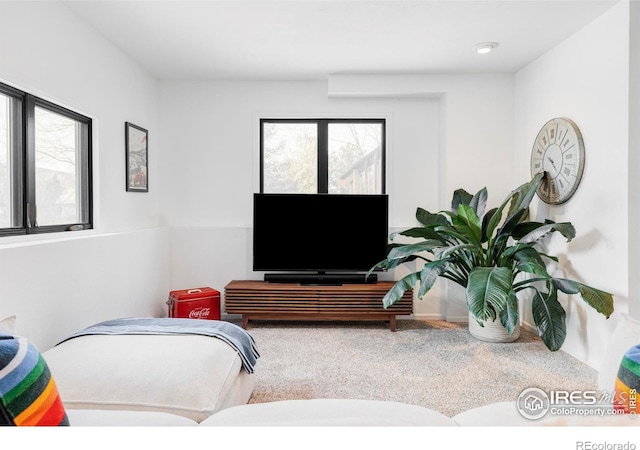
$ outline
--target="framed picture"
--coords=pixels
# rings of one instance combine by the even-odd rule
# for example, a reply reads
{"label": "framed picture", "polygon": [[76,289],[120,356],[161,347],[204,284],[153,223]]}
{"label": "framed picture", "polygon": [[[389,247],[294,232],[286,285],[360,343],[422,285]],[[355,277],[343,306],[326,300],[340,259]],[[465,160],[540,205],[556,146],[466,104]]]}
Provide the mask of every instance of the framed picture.
{"label": "framed picture", "polygon": [[125,137],[126,159],[126,190],[133,192],[148,192],[148,131],[145,129],[125,121]]}

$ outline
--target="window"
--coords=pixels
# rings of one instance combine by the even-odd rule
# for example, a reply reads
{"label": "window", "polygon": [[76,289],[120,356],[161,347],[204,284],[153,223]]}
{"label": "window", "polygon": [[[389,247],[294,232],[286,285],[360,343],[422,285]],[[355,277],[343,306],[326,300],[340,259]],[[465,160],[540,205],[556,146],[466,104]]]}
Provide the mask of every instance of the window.
{"label": "window", "polygon": [[91,140],[91,119],[59,106],[0,83],[0,235],[15,235],[77,230],[92,228]]}
{"label": "window", "polygon": [[319,193],[342,194],[385,194],[385,119],[262,119],[260,123],[261,131],[260,149],[261,153],[261,193]]}

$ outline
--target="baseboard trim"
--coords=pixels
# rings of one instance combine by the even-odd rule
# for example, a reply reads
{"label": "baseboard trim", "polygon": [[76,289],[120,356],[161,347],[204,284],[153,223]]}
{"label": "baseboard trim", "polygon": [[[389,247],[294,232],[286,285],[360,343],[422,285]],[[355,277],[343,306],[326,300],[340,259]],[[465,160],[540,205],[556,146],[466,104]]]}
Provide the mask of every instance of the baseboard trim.
{"label": "baseboard trim", "polygon": [[432,314],[415,314],[411,316],[398,316],[397,319],[400,320],[404,318],[415,320],[430,321],[428,320],[439,321],[444,321],[456,323],[468,323],[468,316],[457,316],[445,317],[440,314]]}

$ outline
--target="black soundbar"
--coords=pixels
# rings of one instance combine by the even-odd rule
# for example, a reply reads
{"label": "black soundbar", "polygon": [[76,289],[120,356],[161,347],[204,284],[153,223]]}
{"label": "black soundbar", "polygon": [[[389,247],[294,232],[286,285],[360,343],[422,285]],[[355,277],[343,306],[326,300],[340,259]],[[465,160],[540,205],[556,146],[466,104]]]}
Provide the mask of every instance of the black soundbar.
{"label": "black soundbar", "polygon": [[310,285],[330,285],[353,284],[368,284],[377,282],[377,274],[371,274],[367,278],[365,274],[349,273],[321,274],[314,273],[268,273],[264,275],[264,282],[281,283],[296,283]]}

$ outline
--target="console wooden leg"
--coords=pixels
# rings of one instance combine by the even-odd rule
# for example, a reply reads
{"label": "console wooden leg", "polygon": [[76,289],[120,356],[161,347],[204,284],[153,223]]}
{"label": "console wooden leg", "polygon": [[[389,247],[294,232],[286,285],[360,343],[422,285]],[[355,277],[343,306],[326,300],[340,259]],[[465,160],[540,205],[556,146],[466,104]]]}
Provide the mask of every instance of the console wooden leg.
{"label": "console wooden leg", "polygon": [[391,315],[389,319],[390,329],[393,333],[394,332],[396,331],[396,317],[395,315]]}
{"label": "console wooden leg", "polygon": [[243,329],[247,329],[248,327],[248,315],[244,314],[242,316],[242,327]]}

